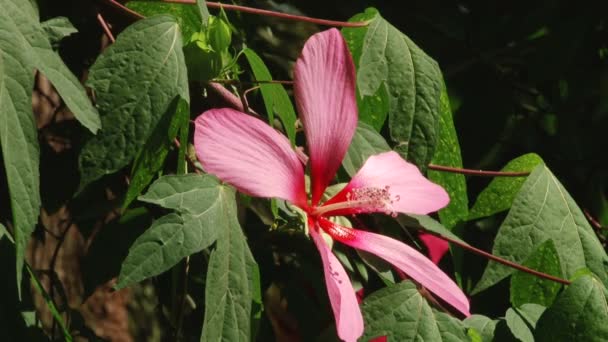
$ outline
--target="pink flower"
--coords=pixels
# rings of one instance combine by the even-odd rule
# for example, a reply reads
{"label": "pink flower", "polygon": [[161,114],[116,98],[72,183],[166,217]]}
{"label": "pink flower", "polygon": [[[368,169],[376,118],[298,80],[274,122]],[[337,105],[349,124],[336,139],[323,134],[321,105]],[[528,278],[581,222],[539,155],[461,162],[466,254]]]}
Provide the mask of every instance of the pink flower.
{"label": "pink flower", "polygon": [[355,248],[375,254],[392,264],[465,315],[469,315],[469,306],[467,298],[453,281],[425,256],[400,241],[378,234],[337,225],[329,220],[331,216],[379,212],[425,214],[439,210],[449,202],[449,197],[443,188],[427,180],[414,165],[407,162],[393,151],[371,156],[343,190],[325,202],[321,201],[323,193],[334,177],[348,148],[357,125],[358,117],[355,96],[355,73],[352,58],[341,34],[335,28],[313,35],[305,45],[294,71],[295,99],[307,140],[308,162],[310,166],[311,192],[309,200],[305,187],[304,166],[286,138],[261,120],[228,108],[208,110],[196,119],[195,148],[204,169],[236,187],[239,191],[253,196],[284,199],[299,207],[307,213],[311,237],[321,256],[327,289],[334,314],[339,337],[346,341],[354,341],[363,334],[363,320],[352,285],[344,269],[322,237],[321,232],[325,232],[334,240]]}

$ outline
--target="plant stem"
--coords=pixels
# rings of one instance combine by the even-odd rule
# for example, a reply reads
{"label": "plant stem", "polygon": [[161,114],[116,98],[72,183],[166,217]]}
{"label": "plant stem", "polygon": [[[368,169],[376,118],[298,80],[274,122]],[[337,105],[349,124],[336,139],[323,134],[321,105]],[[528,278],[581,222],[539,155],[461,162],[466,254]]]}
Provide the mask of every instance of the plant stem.
{"label": "plant stem", "polygon": [[231,84],[278,84],[293,85],[294,81],[286,80],[259,80],[243,81],[239,80],[223,79],[214,79],[208,82],[211,82],[209,83]]}
{"label": "plant stem", "polygon": [[457,173],[461,174],[478,176],[493,177],[524,177],[528,176],[531,172],[513,172],[491,171],[479,170],[459,168],[440,165],[430,164],[428,166],[429,169],[442,172],[446,172]]}
{"label": "plant stem", "polygon": [[451,238],[433,233],[429,231],[425,231],[451,243],[469,251],[482,256],[486,258],[504,265],[532,275],[559,283],[566,285],[570,285],[572,283],[570,281],[535,270],[529,268],[511,261],[504,259],[482,250],[474,247],[467,244]]}
{"label": "plant stem", "polygon": [[110,41],[113,43],[115,42],[115,39],[107,23],[103,17],[99,12],[97,15],[97,19],[101,26],[104,32]]}
{"label": "plant stem", "polygon": [[145,18],[143,15],[130,9],[118,2],[114,0],[105,0],[103,1],[112,7],[113,7],[127,14],[133,18],[136,19],[141,19]]}
{"label": "plant stem", "polygon": [[[307,22],[320,25],[339,27],[360,27],[367,26],[369,22],[348,22],[329,20],[315,18],[284,13],[250,7],[214,2],[208,2],[207,0],[206,5],[210,8],[220,8],[226,10],[240,11],[241,12],[260,15],[280,18],[288,20]],[[196,4],[196,0],[163,0],[163,2],[169,3],[190,4]]]}

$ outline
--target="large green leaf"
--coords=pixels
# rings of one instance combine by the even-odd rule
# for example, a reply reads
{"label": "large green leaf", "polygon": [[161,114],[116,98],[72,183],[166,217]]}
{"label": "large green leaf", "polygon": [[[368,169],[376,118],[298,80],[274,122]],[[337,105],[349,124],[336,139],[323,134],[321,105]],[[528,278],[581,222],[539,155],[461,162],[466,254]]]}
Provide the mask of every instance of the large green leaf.
{"label": "large green leaf", "polygon": [[[441,103],[442,76],[437,63],[423,52],[415,43],[380,16],[376,9],[366,9],[365,18],[373,18],[367,28],[362,46],[354,49],[356,54],[361,51],[358,61],[357,86],[360,96],[377,96],[384,85],[388,94],[389,116],[388,129],[396,150],[406,159],[424,169],[434,156],[437,139],[437,132]],[[354,35],[348,34],[347,40]],[[357,45],[351,41],[350,46]]]}
{"label": "large green leaf", "polygon": [[[515,197],[527,178],[525,177],[497,177],[479,194],[469,214],[469,220],[475,219],[492,215],[499,212],[509,209]],[[537,166],[543,162],[541,158],[536,154],[530,153],[521,156],[509,162],[501,171],[508,172],[531,172]]]}
{"label": "large green leaf", "polygon": [[166,215],[155,221],[151,227],[135,241],[122,265],[116,288],[121,288],[163,272],[175,265],[183,258],[207,248],[226,230],[230,229],[230,220],[226,218],[227,212],[231,212],[234,200],[233,190],[220,184],[216,178],[210,175],[189,174],[176,176],[163,176],[152,184],[148,192],[139,198],[142,201],[159,205],[165,208],[177,210],[176,212]]}
{"label": "large green leaf", "polygon": [[45,75],[54,86],[68,107],[81,124],[94,133],[100,128],[101,123],[97,112],[91,103],[84,89],[78,80],[65,65],[58,54],[54,52],[46,34],[39,22],[37,11],[28,3],[18,0],[0,0],[0,20],[4,26],[3,31],[9,34],[13,40],[19,41],[29,58],[23,61],[29,70],[36,68]]}
{"label": "large green leaf", "polygon": [[[259,84],[269,120],[272,123],[275,114],[281,119],[286,133],[290,141],[295,144],[295,129],[296,115],[292,104],[287,93],[281,84],[260,83]],[[272,80],[272,76],[262,60],[253,50],[246,48],[243,52],[249,63],[256,80],[261,81],[267,81]]]}
{"label": "large green leaf", "polygon": [[535,337],[538,342],[547,341],[608,341],[608,305],[606,294],[606,289],[602,283],[593,277],[589,276],[583,276],[578,278],[560,294],[552,306],[548,308],[540,318],[535,331]]}
{"label": "large green leaf", "polygon": [[[358,112],[360,121],[372,126],[376,131],[380,131],[386,120],[389,109],[389,97],[386,86],[383,83],[373,95],[362,95],[357,87],[357,98]],[[359,64],[366,35],[368,31],[368,26],[363,27],[349,28],[343,28],[342,33],[347,43],[357,69],[359,68]],[[350,22],[370,21],[375,19],[378,14],[376,10],[372,9],[368,9],[364,12],[356,15],[349,19]]]}
{"label": "large green leaf", "polygon": [[[188,102],[182,98],[178,97],[163,116],[148,139],[141,152],[135,160],[133,167],[132,176],[123,206],[125,208],[148,186],[156,174],[162,167],[170,149],[179,130],[189,124],[190,115]],[[183,143],[187,146],[187,142],[184,138]]]}
{"label": "large green leaf", "polygon": [[368,158],[373,155],[391,150],[384,137],[375,131],[373,127],[363,122],[359,122],[359,123],[347,152],[341,164],[350,176],[354,176],[356,173],[363,165]]}
{"label": "large green leaf", "polygon": [[[561,287],[559,283],[532,275],[524,272],[519,271],[514,273],[511,279],[510,295],[511,303],[515,306],[520,306],[526,303],[535,303],[547,307],[552,304]],[[548,239],[537,247],[524,264],[526,267],[558,277],[562,277],[561,268],[558,253],[552,240]]]}
{"label": "large green leaf", "polygon": [[[440,110],[437,147],[431,163],[441,165],[462,168],[462,158],[458,139],[454,125],[449,99],[445,85],[442,83],[442,88],[440,100]],[[450,196],[450,200],[449,205],[439,211],[439,217],[441,222],[449,229],[453,228],[458,222],[466,220],[468,216],[468,200],[466,182],[464,175],[455,173],[441,172],[429,170],[428,175],[429,179],[444,187]]]}
{"label": "large green leaf", "polygon": [[205,294],[205,313],[201,341],[240,341],[247,342],[251,340],[251,318],[252,301],[255,301],[258,284],[254,284],[256,280],[254,274],[257,267],[238,222],[234,197],[234,192],[225,187],[226,191],[223,200],[221,217],[224,227],[218,231],[218,238],[215,249],[211,253],[206,281]]}
{"label": "large green leaf", "polygon": [[25,2],[17,0],[0,0],[0,87],[0,140],[8,184],[16,240],[17,282],[21,281],[24,249],[37,221],[40,206],[38,161],[39,157],[38,144],[31,105],[31,98],[34,80],[34,70],[38,69],[49,79],[77,119],[87,128],[95,133],[100,127],[99,117],[78,80],[64,64],[58,54],[54,52],[46,34],[39,22],[38,12],[31,2]]}
{"label": "large green leaf", "polygon": [[36,128],[32,111],[31,95],[34,79],[33,69],[31,56],[27,53],[26,42],[15,34],[16,28],[12,26],[12,22],[4,19],[0,10],[0,146],[2,150],[2,156],[7,178],[13,221],[13,229],[15,239],[17,276],[18,290],[20,287],[25,249],[37,222],[40,208],[39,179],[39,151]]}
{"label": "large green leaf", "polygon": [[187,42],[193,34],[201,29],[201,24],[202,20],[197,6],[193,6],[188,4],[170,3],[163,2],[159,0],[133,0],[126,3],[127,7],[147,17],[162,14],[169,14],[175,19],[180,28],[183,40],[183,42]]}
{"label": "large green leaf", "polygon": [[[558,253],[562,274],[569,279],[578,270],[586,267],[598,276],[604,283],[608,283],[608,277],[606,269],[608,265],[608,257],[585,217],[574,201],[548,168],[544,165],[538,165],[522,186],[513,203],[512,208],[501,226],[494,242],[493,254],[517,263],[524,263],[538,247],[548,239],[552,239]],[[491,286],[515,272],[512,268],[490,261],[474,291],[478,292]]]}
{"label": "large green leaf", "polygon": [[80,156],[81,188],[104,175],[115,172],[125,166],[135,157],[157,125],[161,117],[170,107],[170,103],[178,96],[189,102],[189,93],[180,33],[177,23],[169,16],[157,16],[139,21],[125,29],[111,46],[99,57],[91,68],[87,84],[94,89],[104,128],[100,133],[85,144]]}
{"label": "large green leaf", "polygon": [[362,340],[366,341],[372,338],[386,335],[389,341],[468,341],[464,325],[459,321],[445,314],[433,310],[419,292],[415,285],[409,281],[405,281],[375,292],[365,299],[361,307],[365,323],[365,330]]}

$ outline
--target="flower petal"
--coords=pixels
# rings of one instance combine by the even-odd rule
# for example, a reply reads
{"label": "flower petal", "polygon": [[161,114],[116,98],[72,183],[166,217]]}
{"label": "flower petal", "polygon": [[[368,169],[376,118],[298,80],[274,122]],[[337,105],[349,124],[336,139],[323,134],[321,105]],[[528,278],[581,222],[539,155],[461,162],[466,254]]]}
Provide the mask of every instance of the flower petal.
{"label": "flower petal", "polygon": [[419,236],[420,239],[424,244],[427,248],[430,258],[433,263],[438,264],[448,250],[449,246],[448,242],[435,236],[431,234],[425,233],[420,233]]}
{"label": "flower petal", "polygon": [[197,155],[205,171],[213,174],[222,180],[234,186],[240,191],[253,196],[262,197],[278,197],[289,201],[304,208],[307,204],[304,182],[304,172],[302,164],[291,147],[287,138],[279,133],[262,121],[233,109],[224,108],[206,111],[196,119],[195,126],[194,143]]}
{"label": "flower petal", "polygon": [[355,94],[355,71],[353,62],[347,46],[342,36],[338,30],[333,28],[312,36],[306,43],[294,69],[294,87],[296,103],[307,139],[308,152],[310,157],[312,189],[312,204],[316,205],[321,198],[326,187],[334,177],[348,148],[356,129],[358,117]]}
{"label": "flower petal", "polygon": [[469,316],[469,303],[464,293],[446,274],[422,254],[409,246],[397,240],[382,235],[360,230],[339,226],[326,219],[320,218],[319,224],[333,239],[350,246],[376,255],[384,259],[405,273],[413,279],[467,316]]}
{"label": "flower petal", "polygon": [[342,215],[373,212],[424,214],[436,211],[446,206],[449,202],[449,197],[446,191],[440,186],[426,179],[415,165],[406,161],[395,152],[391,151],[371,156],[343,190],[327,201],[324,205],[350,201],[352,205],[342,209],[328,211],[325,215]]}
{"label": "flower petal", "polygon": [[363,318],[360,311],[356,295],[349,278],[343,267],[338,260],[333,254],[318,231],[319,227],[313,227],[309,232],[321,256],[324,269],[325,280],[330,301],[334,314],[338,335],[344,342],[356,341],[362,335],[364,328]]}

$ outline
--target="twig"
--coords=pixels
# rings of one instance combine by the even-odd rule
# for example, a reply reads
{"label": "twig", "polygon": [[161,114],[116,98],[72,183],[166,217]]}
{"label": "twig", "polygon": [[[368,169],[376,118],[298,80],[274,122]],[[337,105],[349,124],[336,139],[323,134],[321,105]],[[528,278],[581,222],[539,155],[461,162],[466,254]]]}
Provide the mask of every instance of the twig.
{"label": "twig", "polygon": [[436,234],[429,231],[424,232],[431,234],[456,245],[462,248],[482,256],[486,258],[507,266],[532,275],[559,283],[566,285],[570,285],[572,283],[570,281],[557,277],[538,271],[529,268],[511,261],[504,259],[482,250],[448,237]]}
{"label": "twig", "polygon": [[142,19],[146,17],[137,12],[132,10],[118,2],[114,0],[103,0],[105,3],[127,14],[133,18],[138,20]]}
{"label": "twig", "polygon": [[440,165],[433,164],[429,164],[428,168],[432,170],[444,172],[458,173],[461,174],[478,176],[493,177],[524,177],[528,176],[531,172],[514,172],[492,171],[479,170],[460,168],[452,167]]}
{"label": "twig", "polygon": [[[329,20],[315,18],[284,13],[250,7],[214,2],[210,2],[206,2],[207,7],[214,8],[220,8],[226,10],[230,10],[253,14],[268,16],[290,20],[307,22],[319,25],[341,27],[360,27],[367,26],[369,22],[348,22]],[[163,0],[163,2],[169,3],[190,4],[196,4],[196,0]]]}
{"label": "twig", "polygon": [[113,43],[115,42],[115,39],[107,23],[103,17],[99,12],[97,15],[97,19],[105,33],[109,40]]}
{"label": "twig", "polygon": [[210,81],[210,83],[229,84],[278,84],[293,85],[295,81],[287,80],[259,80],[243,81],[239,80],[223,79],[215,79]]}
{"label": "twig", "polygon": [[591,224],[593,226],[598,230],[608,229],[608,227],[605,227],[591,215],[587,209],[583,209],[584,214],[588,220]]}

